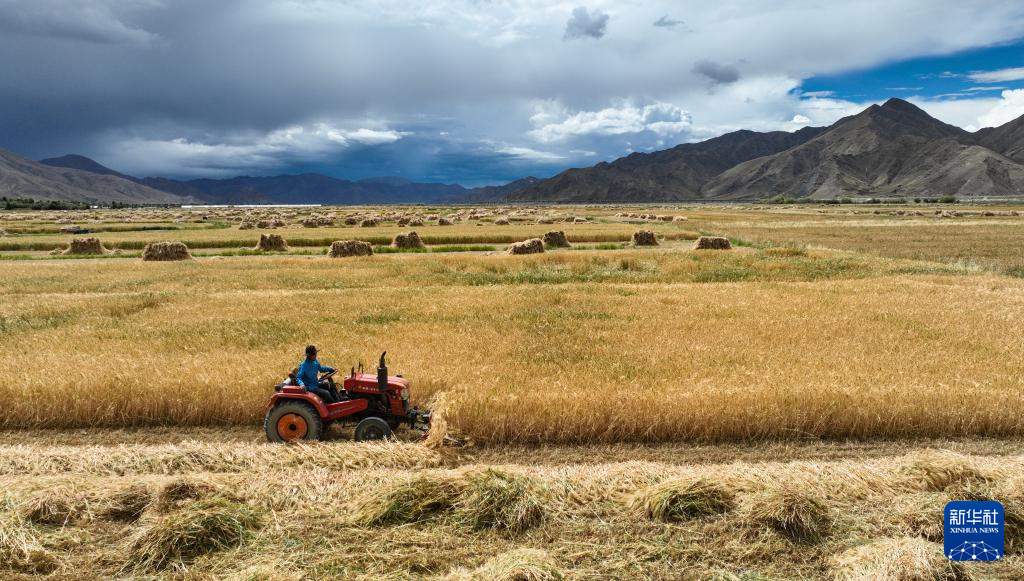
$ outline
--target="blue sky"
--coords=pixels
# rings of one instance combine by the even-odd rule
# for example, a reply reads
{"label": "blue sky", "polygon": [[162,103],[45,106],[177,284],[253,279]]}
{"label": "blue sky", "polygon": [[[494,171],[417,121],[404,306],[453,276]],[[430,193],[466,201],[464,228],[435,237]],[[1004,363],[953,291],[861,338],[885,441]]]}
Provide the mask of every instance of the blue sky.
{"label": "blue sky", "polygon": [[569,167],[587,166],[638,151],[652,151],[741,129],[793,131],[807,125],[826,125],[891,96],[905,97],[941,120],[972,130],[1004,123],[1024,113],[1024,3],[989,0],[863,0],[843,2],[812,0],[646,0],[217,0],[0,0],[0,146],[36,159],[77,152],[132,175],[186,178],[316,172],[351,179],[394,174],[413,180],[478,185],[500,183],[528,175],[547,177]]}
{"label": "blue sky", "polygon": [[[970,49],[948,55],[899,60],[860,70],[854,70],[838,74],[814,76],[803,82],[803,93],[823,92],[845,100],[856,101],[884,100],[890,97],[910,98],[917,97],[932,99],[966,99],[992,96],[991,92],[1024,88],[1024,42],[1019,41],[993,46]],[[992,75],[992,71],[1004,73]]]}

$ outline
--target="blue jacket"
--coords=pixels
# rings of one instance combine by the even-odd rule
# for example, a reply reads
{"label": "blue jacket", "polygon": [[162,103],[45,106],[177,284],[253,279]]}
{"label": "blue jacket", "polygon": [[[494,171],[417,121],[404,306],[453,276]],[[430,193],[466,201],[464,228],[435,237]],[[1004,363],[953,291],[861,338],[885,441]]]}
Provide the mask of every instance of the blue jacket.
{"label": "blue jacket", "polygon": [[296,375],[299,385],[311,389],[317,388],[319,384],[319,374],[335,371],[334,368],[320,364],[318,360],[313,360],[305,359],[300,364]]}

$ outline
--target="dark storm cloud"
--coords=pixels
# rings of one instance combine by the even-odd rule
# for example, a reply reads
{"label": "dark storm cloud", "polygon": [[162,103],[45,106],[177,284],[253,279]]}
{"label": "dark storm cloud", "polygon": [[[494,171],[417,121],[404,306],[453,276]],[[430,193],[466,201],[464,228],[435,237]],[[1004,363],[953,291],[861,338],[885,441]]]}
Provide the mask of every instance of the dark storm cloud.
{"label": "dark storm cloud", "polygon": [[573,39],[590,38],[601,39],[606,33],[606,27],[610,16],[598,10],[591,12],[585,7],[580,6],[574,9],[572,15],[566,24],[564,39],[569,40]]}
{"label": "dark storm cloud", "polygon": [[736,82],[740,79],[740,73],[736,67],[729,65],[725,65],[709,60],[702,60],[694,64],[693,72],[706,77],[716,84],[728,84]]}
{"label": "dark storm cloud", "polygon": [[663,15],[657,20],[653,24],[653,26],[663,28],[674,28],[685,24],[685,22],[681,20],[672,19],[667,15]]}
{"label": "dark storm cloud", "polygon": [[[775,129],[798,113],[825,124],[834,113],[816,115],[799,105],[800,80],[815,74],[831,74],[925,54],[941,54],[1013,40],[1024,32],[1024,5],[997,0],[876,0],[872,11],[850,3],[791,0],[784,11],[760,0],[723,0],[721,10],[695,11],[675,27],[678,1],[601,2],[598,9],[531,0],[43,0],[0,0],[0,146],[36,158],[82,152],[123,171],[171,175],[285,172],[310,164],[335,172],[394,173],[416,178],[473,180],[539,172],[556,164],[585,165],[635,149],[665,146],[734,129],[740,114],[745,126]],[[681,125],[681,113],[667,120],[643,117],[646,106],[684,112],[693,120]],[[679,55],[713,59],[679,75]],[[936,15],[927,28],[912,26],[923,11]],[[660,32],[685,30],[693,34],[652,34],[652,22]],[[611,14],[616,18],[614,34],[608,34]],[[743,73],[724,63],[742,63]]]}
{"label": "dark storm cloud", "polygon": [[[114,14],[106,2],[87,0],[2,0],[0,4],[0,31],[5,33],[69,39],[97,43],[148,43],[156,40],[156,35],[127,23]],[[124,2],[128,7],[133,3]]]}

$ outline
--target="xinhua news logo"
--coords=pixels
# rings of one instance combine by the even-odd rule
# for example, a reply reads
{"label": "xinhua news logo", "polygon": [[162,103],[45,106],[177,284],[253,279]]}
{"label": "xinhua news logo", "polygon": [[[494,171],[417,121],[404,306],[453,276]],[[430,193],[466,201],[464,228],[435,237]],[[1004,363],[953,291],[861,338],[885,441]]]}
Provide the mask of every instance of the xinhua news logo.
{"label": "xinhua news logo", "polygon": [[994,561],[1002,558],[1004,549],[1004,512],[1001,503],[994,501],[954,501],[947,504],[944,511],[944,551],[947,558],[953,561]]}

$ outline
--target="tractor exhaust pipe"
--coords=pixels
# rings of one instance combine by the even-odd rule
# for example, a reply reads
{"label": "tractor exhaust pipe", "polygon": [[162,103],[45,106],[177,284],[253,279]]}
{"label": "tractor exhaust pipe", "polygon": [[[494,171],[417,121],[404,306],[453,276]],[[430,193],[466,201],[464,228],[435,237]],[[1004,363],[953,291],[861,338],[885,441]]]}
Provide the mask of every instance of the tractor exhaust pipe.
{"label": "tractor exhaust pipe", "polygon": [[382,393],[387,391],[388,383],[388,371],[385,360],[386,351],[381,354],[377,371],[378,388]]}

